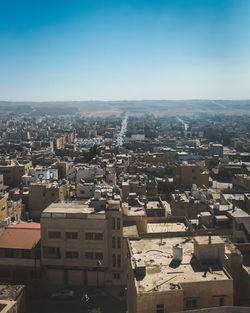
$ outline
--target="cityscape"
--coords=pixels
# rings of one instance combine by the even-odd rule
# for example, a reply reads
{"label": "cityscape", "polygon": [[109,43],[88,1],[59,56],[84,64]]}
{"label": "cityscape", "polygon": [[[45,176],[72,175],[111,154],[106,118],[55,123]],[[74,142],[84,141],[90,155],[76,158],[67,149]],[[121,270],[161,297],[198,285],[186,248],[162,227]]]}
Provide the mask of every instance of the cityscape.
{"label": "cityscape", "polygon": [[[171,107],[167,114],[158,116],[152,112],[142,113],[130,111],[91,112],[88,116],[80,111],[70,114],[70,107],[63,105],[61,111],[51,113],[45,104],[42,113],[19,103],[19,113],[10,105],[1,107],[0,177],[1,181],[1,217],[0,252],[1,306],[11,312],[118,312],[158,312],[179,312],[198,309],[220,307],[228,307],[228,312],[248,312],[250,304],[249,284],[250,280],[249,260],[250,242],[250,115],[236,115],[223,112],[216,115],[202,112],[191,115],[171,115]],[[208,312],[225,312],[218,309]],[[243,308],[235,311],[235,306]]]}
{"label": "cityscape", "polygon": [[0,0],[0,288],[0,313],[250,313],[250,34],[250,1],[242,0],[32,0]]}

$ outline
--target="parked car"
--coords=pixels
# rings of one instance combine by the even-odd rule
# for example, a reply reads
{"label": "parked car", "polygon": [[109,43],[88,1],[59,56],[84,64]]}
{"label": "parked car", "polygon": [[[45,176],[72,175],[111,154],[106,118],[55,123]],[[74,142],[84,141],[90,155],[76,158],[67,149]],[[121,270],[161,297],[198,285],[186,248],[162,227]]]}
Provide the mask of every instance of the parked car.
{"label": "parked car", "polygon": [[65,289],[52,293],[51,298],[54,299],[72,299],[76,297],[76,295],[74,291],[75,290],[68,289]]}
{"label": "parked car", "polygon": [[106,292],[101,289],[97,288],[93,289],[89,289],[87,292],[87,295],[90,297],[103,297],[107,295]]}

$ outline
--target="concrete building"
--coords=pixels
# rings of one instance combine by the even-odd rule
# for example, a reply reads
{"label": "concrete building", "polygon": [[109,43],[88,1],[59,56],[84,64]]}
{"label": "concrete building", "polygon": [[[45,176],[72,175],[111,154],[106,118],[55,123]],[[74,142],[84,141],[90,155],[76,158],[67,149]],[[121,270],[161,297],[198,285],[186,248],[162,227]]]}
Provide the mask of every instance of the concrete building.
{"label": "concrete building", "polygon": [[164,238],[164,240],[154,239],[128,240],[128,249],[129,257],[128,264],[127,305],[129,313],[150,313],[154,312],[161,313],[177,312],[185,310],[189,310],[221,306],[233,306],[233,280],[222,264],[225,256],[225,243],[218,237],[214,237],[210,238],[206,237],[185,238]]}
{"label": "concrete building", "polygon": [[8,202],[7,202],[9,194],[7,193],[0,193],[0,222],[4,220],[4,219],[8,217]]}
{"label": "concrete building", "polygon": [[233,185],[233,189],[236,191],[242,192],[246,192],[250,191],[250,176],[248,176],[245,174],[237,174],[233,176],[232,181]]}
{"label": "concrete building", "polygon": [[212,203],[212,198],[213,200],[211,193],[207,190],[198,189],[196,185],[193,185],[191,191],[186,191],[182,193],[178,192],[180,191],[175,191],[175,193],[171,194],[171,199],[170,203],[171,209],[171,215],[174,216],[185,216],[190,219],[194,219],[198,217],[196,216],[202,212],[204,212],[208,211],[209,207],[209,203]]}
{"label": "concrete building", "polygon": [[80,288],[88,286],[102,286],[109,287],[113,285],[124,285],[124,273],[122,253],[122,213],[120,207],[120,200],[108,200],[101,198],[97,198],[86,203],[82,202],[62,203],[54,203],[44,210],[41,217],[42,241],[42,263],[46,270],[46,280],[50,286],[72,286]]}
{"label": "concrete building", "polygon": [[97,166],[81,166],[76,168],[76,182],[78,183],[82,181],[90,182],[94,180],[96,178],[102,178],[104,174],[104,170],[101,168]]}
{"label": "concrete building", "polygon": [[25,286],[23,285],[5,285],[1,284],[0,287],[0,313],[24,313],[26,312],[25,291]]}
{"label": "concrete building", "polygon": [[28,173],[29,170],[32,165],[32,163],[31,162],[27,162],[24,164],[20,164],[17,162],[12,162],[11,164],[7,165],[0,165],[0,174],[3,174],[4,184],[12,187],[20,186],[19,185],[22,181],[22,176]]}
{"label": "concrete building", "polygon": [[7,283],[16,283],[29,284],[34,280],[40,278],[41,274],[40,253],[40,242],[41,236],[39,223],[22,223],[18,224],[12,224],[5,227],[2,231],[0,237],[0,281]]}
{"label": "concrete building", "polygon": [[210,155],[217,155],[222,158],[223,158],[223,145],[221,144],[209,143],[209,147],[208,147]]}
{"label": "concrete building", "polygon": [[59,200],[63,200],[65,197],[65,191],[66,185],[60,185],[57,183],[31,183],[29,187],[29,218],[35,219],[39,219],[43,210],[47,207],[53,202],[59,199]]}
{"label": "concrete building", "polygon": [[185,163],[187,164],[180,164],[175,168],[174,175],[174,182],[180,186],[189,187],[193,185],[191,184],[195,184],[199,187],[204,187],[202,186],[208,187],[209,185],[209,173],[205,171],[203,171],[201,166],[199,165],[193,164],[189,164]]}

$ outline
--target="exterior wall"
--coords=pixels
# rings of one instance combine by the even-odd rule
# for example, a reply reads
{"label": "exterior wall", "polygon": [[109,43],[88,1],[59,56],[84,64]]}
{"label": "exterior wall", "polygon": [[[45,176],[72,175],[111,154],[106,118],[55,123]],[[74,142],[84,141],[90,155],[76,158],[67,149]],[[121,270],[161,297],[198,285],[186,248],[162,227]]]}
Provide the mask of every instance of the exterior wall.
{"label": "exterior wall", "polygon": [[29,188],[29,205],[30,217],[39,219],[41,215],[41,212],[53,202],[58,199],[63,200],[64,198],[64,189],[63,185],[62,185],[58,187],[54,187],[50,185],[42,184],[31,184]]}
{"label": "exterior wall", "polygon": [[4,181],[3,174],[0,174],[0,185],[3,185],[4,183]]}
{"label": "exterior wall", "polygon": [[173,198],[170,205],[171,207],[171,215],[174,216],[185,216],[190,219],[192,219],[197,218],[197,214],[208,211],[209,205],[205,203],[200,202],[196,202],[192,203],[188,202],[175,201]]}
{"label": "exterior wall", "polygon": [[0,166],[0,174],[3,174],[4,182],[4,184],[9,186],[11,187],[15,187],[19,185],[21,183],[23,174],[24,175],[27,174],[32,164],[31,162],[26,163],[28,164],[22,165],[12,165]]}
{"label": "exterior wall", "polygon": [[[115,285],[126,285],[126,273],[124,270],[123,246],[124,242],[123,241],[123,219],[122,212],[120,208],[120,201],[114,201],[114,204],[110,203],[108,205],[107,215],[108,221],[108,227],[109,237],[108,241],[109,261],[109,276],[110,284]],[[115,265],[113,260],[115,257]],[[121,243],[118,245],[118,241]],[[119,278],[116,276],[119,275]],[[113,246],[113,242],[115,243]]]}
{"label": "exterior wall", "polygon": [[76,182],[78,183],[82,180],[90,181],[94,179],[97,176],[103,176],[104,173],[102,168],[96,167],[79,167],[78,169],[77,167],[76,178]]}
{"label": "exterior wall", "polygon": [[217,307],[221,304],[219,299],[223,297],[225,306],[233,306],[233,283],[232,279],[219,281],[194,282],[188,283],[180,283],[181,288],[173,291],[169,290],[164,292],[153,292],[138,294],[133,286],[135,286],[135,281],[132,280],[128,286],[128,313],[149,313],[156,312],[157,304],[164,304],[165,313],[178,312],[186,309],[186,300],[192,299],[196,299],[196,308],[199,309],[213,307]]}
{"label": "exterior wall", "polygon": [[249,215],[250,213],[250,198],[249,193],[248,195],[244,195],[244,209]]}
{"label": "exterior wall", "polygon": [[8,196],[9,194],[7,193],[3,195],[0,195],[0,223],[4,218],[8,217],[8,209],[7,202]]}
{"label": "exterior wall", "polygon": [[220,305],[219,301],[221,297],[223,297],[225,306],[233,306],[233,282],[232,278],[227,280],[223,280],[209,281],[201,282],[181,283],[181,287],[183,288],[183,300],[184,304],[183,306],[185,310],[185,299],[196,298],[197,304],[197,309],[201,308],[216,307]]}
{"label": "exterior wall", "polygon": [[144,195],[146,196],[147,192],[147,189],[145,184],[139,184],[139,182],[127,182],[129,183],[122,184],[122,202],[127,202],[129,194],[130,193],[134,193]]}
{"label": "exterior wall", "polygon": [[77,198],[81,198],[86,199],[92,198],[94,196],[94,192],[95,186],[94,184],[78,184],[76,188],[76,192]]}
{"label": "exterior wall", "polygon": [[198,244],[196,240],[194,240],[194,254],[197,259],[202,262],[206,262],[210,261],[211,262],[213,261],[217,263],[218,262],[221,264],[223,264],[223,262],[225,254],[225,247],[224,243],[216,244],[217,243],[209,244]]}
{"label": "exterior wall", "polygon": [[240,305],[243,305],[250,306],[250,296],[249,292],[250,288],[250,276],[248,268],[247,268],[244,266],[242,266],[242,269],[240,277],[240,290],[239,301]]}
{"label": "exterior wall", "polygon": [[[108,267],[108,258],[107,235],[108,237],[107,228],[107,219],[83,219],[53,218],[49,218],[41,217],[42,257],[42,264],[50,266],[63,266],[70,267],[74,266],[81,267],[96,267],[96,260],[87,260],[85,257],[85,252],[102,252],[103,254],[102,267]],[[55,258],[47,258],[44,254],[44,247],[54,247],[59,248],[61,257],[57,259]],[[103,233],[103,240],[98,241],[85,239],[85,232]],[[65,258],[65,251],[76,251],[79,253],[79,257],[75,259],[73,258]],[[61,237],[58,239],[50,239],[48,236],[48,231],[61,232]],[[78,232],[78,239],[66,239],[66,232]]]}
{"label": "exterior wall", "polygon": [[183,290],[174,290],[176,291],[160,292],[156,292],[144,294],[137,294],[136,302],[137,304],[137,309],[136,313],[147,313],[158,312],[156,311],[157,307],[157,304],[164,304],[165,313],[176,312],[183,310]]}
{"label": "exterior wall", "polygon": [[179,184],[183,186],[192,186],[192,184],[196,184],[199,188],[204,186],[209,187],[209,174],[207,173],[202,173],[202,171],[201,166],[197,165],[181,165],[175,169],[174,181]]}

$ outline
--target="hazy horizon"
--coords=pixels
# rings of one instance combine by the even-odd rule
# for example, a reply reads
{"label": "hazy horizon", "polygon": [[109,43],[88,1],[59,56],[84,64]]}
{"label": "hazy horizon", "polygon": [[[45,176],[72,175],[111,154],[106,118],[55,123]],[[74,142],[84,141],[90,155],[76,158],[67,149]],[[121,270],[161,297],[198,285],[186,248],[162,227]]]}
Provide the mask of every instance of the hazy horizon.
{"label": "hazy horizon", "polygon": [[172,0],[164,1],[138,0],[115,1],[111,0],[84,1],[74,0],[69,2],[65,0],[48,1],[14,0],[10,1],[0,1],[0,38],[2,46],[0,52],[0,100],[11,101],[98,101],[108,101],[153,99],[157,100],[168,99],[182,100],[191,99],[250,99],[250,38],[249,34],[250,24],[250,1],[238,0]]}

